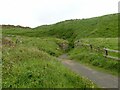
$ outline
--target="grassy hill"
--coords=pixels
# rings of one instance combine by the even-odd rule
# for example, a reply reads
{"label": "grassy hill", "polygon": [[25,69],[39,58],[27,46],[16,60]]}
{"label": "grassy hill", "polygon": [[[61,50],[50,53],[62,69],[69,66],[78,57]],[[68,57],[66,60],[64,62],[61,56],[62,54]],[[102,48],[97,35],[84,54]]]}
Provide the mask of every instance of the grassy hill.
{"label": "grassy hill", "polygon": [[82,19],[68,20],[64,21],[51,25],[47,25],[39,26],[35,28],[31,29],[21,29],[21,30],[12,28],[8,30],[8,29],[3,26],[3,33],[6,34],[22,35],[26,36],[37,37],[52,37],[61,38],[69,41],[71,43],[69,43],[72,48],[73,46],[73,44],[75,40],[82,38],[107,38],[118,37],[118,15],[120,14],[109,14],[111,15],[100,16],[102,17],[97,17],[86,19]]}
{"label": "grassy hill", "polygon": [[[81,62],[89,64],[98,67],[102,68],[109,71],[117,73],[119,64],[118,62],[110,59],[106,59],[102,54],[104,52],[100,53],[93,51],[92,53],[89,48],[85,48],[80,46],[81,43],[84,44],[91,44],[95,46],[96,47],[100,47],[100,49],[103,49],[104,47],[117,50],[118,48],[118,14],[110,14],[112,15],[108,15],[86,19],[67,20],[51,25],[45,25],[34,28],[6,25],[2,25],[3,41],[3,74],[3,87],[23,87],[21,88],[30,87],[30,88],[37,87],[58,87],[56,88],[65,87],[79,87],[83,88],[90,87],[96,87],[92,82],[82,77],[80,77],[71,71],[65,68],[57,59],[58,56],[64,53],[68,53],[71,59],[75,59]],[[68,47],[66,51],[65,52],[63,44],[64,45]],[[117,56],[119,54],[115,54],[111,53],[111,55]]]}
{"label": "grassy hill", "polygon": [[[107,15],[99,17],[97,17],[86,19],[69,20],[68,20],[51,25],[45,25],[37,27],[33,29],[29,28],[27,29],[23,29],[19,30],[20,28],[15,29],[13,28],[8,29],[10,30],[6,30],[9,28],[6,28],[3,24],[3,33],[5,34],[9,34],[13,33],[11,34],[23,35],[35,37],[41,37],[45,36],[47,37],[49,36],[66,39],[70,39],[73,38],[71,39],[87,38],[85,37],[92,38],[102,37],[103,38],[118,37],[118,14],[110,14],[112,15]],[[17,31],[18,29],[19,31],[19,32]],[[34,29],[34,33],[33,31]]]}
{"label": "grassy hill", "polygon": [[61,22],[51,25],[41,26],[34,29],[35,30],[37,31],[42,30],[43,32],[47,32],[49,34],[46,36],[50,35],[54,35],[56,37],[67,39],[72,38],[72,37],[76,39],[81,38],[86,38],[86,37],[90,38],[93,37],[91,38],[104,37],[102,38],[110,37],[108,38],[113,37],[117,37],[118,35],[118,14],[110,14],[112,15],[107,15],[99,17],[92,18],[88,19],[84,19],[72,20],[68,20]]}

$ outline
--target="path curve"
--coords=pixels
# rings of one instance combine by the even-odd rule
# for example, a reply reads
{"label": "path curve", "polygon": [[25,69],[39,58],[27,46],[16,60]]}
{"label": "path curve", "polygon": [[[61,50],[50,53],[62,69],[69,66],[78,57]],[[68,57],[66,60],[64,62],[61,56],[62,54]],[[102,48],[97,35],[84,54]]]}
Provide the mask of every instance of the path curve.
{"label": "path curve", "polygon": [[105,73],[98,71],[95,70],[87,67],[73,60],[69,60],[67,59],[67,55],[65,54],[61,56],[60,55],[59,59],[66,67],[70,68],[70,69],[78,74],[88,78],[88,79],[92,81],[100,87],[103,88],[118,88],[118,77]]}

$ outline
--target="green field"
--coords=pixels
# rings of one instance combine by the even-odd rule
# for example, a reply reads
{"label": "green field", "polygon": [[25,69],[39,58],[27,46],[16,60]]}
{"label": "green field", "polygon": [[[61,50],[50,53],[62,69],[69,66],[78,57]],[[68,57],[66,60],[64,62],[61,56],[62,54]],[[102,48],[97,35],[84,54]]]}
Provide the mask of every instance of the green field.
{"label": "green field", "polygon": [[[34,28],[23,27],[10,25],[2,25],[3,43],[3,53],[2,57],[3,63],[3,87],[6,88],[10,87],[13,88],[39,88],[54,88],[70,88],[78,87],[81,88],[93,88],[97,86],[91,82],[83,77],[81,77],[76,74],[62,65],[58,60],[57,57],[65,53],[68,53],[69,57],[74,60],[78,60],[81,63],[88,64],[92,66],[98,67],[113,73],[118,73],[118,68],[119,64],[118,61],[106,58],[102,55],[104,54],[103,48],[113,49],[114,50],[118,50],[118,15],[120,14],[110,14],[112,15],[107,15],[99,17],[90,18],[88,19],[84,19],[68,20],[51,25],[45,25]],[[91,50],[89,47],[81,46],[81,44],[89,44],[93,45],[94,48],[98,48],[102,51]],[[109,55],[116,57],[118,57],[118,53],[109,53]],[[68,47],[65,49],[64,51],[64,47]]]}

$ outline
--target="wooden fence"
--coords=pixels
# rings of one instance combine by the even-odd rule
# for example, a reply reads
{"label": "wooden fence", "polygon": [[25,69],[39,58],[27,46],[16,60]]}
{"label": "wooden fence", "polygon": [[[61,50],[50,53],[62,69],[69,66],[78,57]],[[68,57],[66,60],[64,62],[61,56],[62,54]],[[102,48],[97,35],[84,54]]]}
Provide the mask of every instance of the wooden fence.
{"label": "wooden fence", "polygon": [[105,54],[104,56],[107,58],[110,58],[116,60],[120,60],[120,58],[118,57],[109,56],[109,53],[108,52],[120,53],[120,51],[116,50],[112,50],[110,49],[104,48]]}
{"label": "wooden fence", "polygon": [[113,50],[106,48],[101,49],[100,47],[96,47],[96,48],[91,44],[81,44],[81,46],[85,46],[89,47],[92,52],[94,50],[100,52],[100,51],[104,52],[103,56],[106,58],[110,58],[111,59],[120,61],[120,58],[118,57],[114,57],[109,55],[109,51],[110,52],[118,53],[119,55],[120,51],[116,50]]}

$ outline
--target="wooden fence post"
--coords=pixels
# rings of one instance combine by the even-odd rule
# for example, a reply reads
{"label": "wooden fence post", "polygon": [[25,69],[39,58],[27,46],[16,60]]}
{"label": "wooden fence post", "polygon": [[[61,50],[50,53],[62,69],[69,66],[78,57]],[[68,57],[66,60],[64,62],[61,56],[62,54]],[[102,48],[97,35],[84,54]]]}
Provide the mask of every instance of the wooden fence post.
{"label": "wooden fence post", "polygon": [[95,47],[94,48],[92,44],[81,44],[84,48],[89,49],[91,49],[91,51],[95,51],[94,50],[98,52],[101,52],[105,58],[111,58],[109,59],[119,60],[120,62],[120,58],[118,56],[118,58],[113,56],[109,56],[109,53],[107,52],[111,52],[120,53],[120,51],[116,50],[113,50],[105,48],[100,49],[100,47],[99,46]]}
{"label": "wooden fence post", "polygon": [[108,50],[105,48],[104,47],[105,53],[105,57],[108,56]]}

